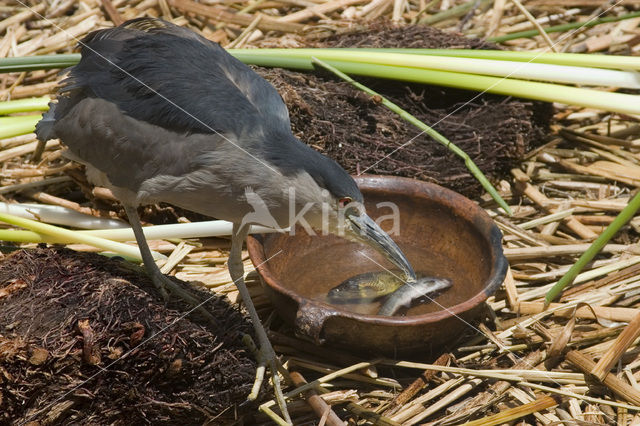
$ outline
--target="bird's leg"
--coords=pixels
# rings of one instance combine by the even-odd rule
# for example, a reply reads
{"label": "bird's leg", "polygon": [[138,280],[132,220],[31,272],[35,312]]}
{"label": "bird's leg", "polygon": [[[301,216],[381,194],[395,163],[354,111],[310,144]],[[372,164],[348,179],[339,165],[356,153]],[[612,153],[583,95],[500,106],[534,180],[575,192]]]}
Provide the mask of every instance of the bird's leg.
{"label": "bird's leg", "polygon": [[275,396],[281,411],[286,421],[291,424],[291,420],[286,407],[286,402],[283,395],[278,374],[278,360],[264,328],[261,323],[256,310],[244,281],[244,267],[242,261],[242,249],[243,243],[248,233],[249,225],[242,226],[235,223],[233,227],[232,243],[228,261],[229,272],[232,279],[239,291],[251,318],[260,346],[261,357],[270,367]]}
{"label": "bird's leg", "polygon": [[163,274],[158,267],[155,262],[144,235],[137,210],[134,206],[123,204],[126,213],[135,236],[143,261],[145,269],[163,298],[167,300],[168,296],[167,289],[177,296],[193,306],[198,306],[201,302]]}

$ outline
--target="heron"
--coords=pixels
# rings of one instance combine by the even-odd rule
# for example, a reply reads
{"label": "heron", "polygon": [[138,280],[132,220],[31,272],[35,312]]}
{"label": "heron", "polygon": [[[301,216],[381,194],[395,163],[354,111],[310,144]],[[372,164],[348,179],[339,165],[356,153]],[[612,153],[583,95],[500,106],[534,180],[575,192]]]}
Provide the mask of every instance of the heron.
{"label": "heron", "polygon": [[161,273],[146,242],[137,210],[137,206],[165,202],[195,212],[234,223],[227,269],[237,287],[254,326],[263,360],[269,365],[275,394],[284,416],[290,422],[277,374],[278,360],[261,323],[243,279],[242,247],[250,227],[263,216],[253,208],[257,205],[270,216],[266,224],[293,227],[291,211],[304,211],[304,219],[312,229],[324,229],[373,248],[410,275],[414,273],[406,257],[389,236],[366,214],[361,193],[352,177],[334,161],[311,148],[293,135],[286,105],[275,88],[246,65],[229,54],[218,44],[186,28],[156,18],[137,18],[117,27],[93,31],[79,43],[81,59],[59,84],[57,97],[36,127],[38,140],[61,139],[67,157],[85,165],[88,179],[94,184],[110,188],[123,207],[133,230],[147,274],[164,298],[169,291],[191,303],[197,302],[190,293]]}

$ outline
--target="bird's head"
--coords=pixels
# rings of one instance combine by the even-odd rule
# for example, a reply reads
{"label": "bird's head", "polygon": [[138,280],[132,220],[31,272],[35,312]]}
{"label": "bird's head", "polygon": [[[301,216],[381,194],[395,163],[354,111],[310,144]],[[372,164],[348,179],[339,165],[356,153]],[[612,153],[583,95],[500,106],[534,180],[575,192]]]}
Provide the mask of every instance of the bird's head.
{"label": "bird's head", "polygon": [[316,207],[309,210],[309,214],[305,216],[313,228],[335,234],[349,240],[365,244],[381,254],[392,263],[406,273],[408,277],[415,277],[414,271],[403,252],[384,230],[373,220],[369,217],[365,209],[363,197],[353,178],[340,166],[334,161],[310,149],[314,154],[301,155],[298,159],[309,158],[314,160],[303,164],[298,163],[304,170],[303,174],[311,178],[303,193],[309,196],[305,201],[313,203]]}
{"label": "bird's head", "polygon": [[[349,193],[330,193],[333,206],[333,217],[337,216],[337,228],[329,229],[346,239],[364,244],[376,250],[397,267],[406,273],[410,277],[415,277],[413,269],[403,252],[391,238],[367,213],[364,206],[362,195],[354,182],[354,189]],[[350,175],[342,178],[353,180]]]}

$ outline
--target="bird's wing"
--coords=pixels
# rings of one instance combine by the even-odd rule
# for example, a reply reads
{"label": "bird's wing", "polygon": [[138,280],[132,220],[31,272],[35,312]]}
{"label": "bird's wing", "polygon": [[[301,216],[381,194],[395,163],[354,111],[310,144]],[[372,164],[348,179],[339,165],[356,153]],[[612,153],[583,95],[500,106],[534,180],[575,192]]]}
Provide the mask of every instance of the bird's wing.
{"label": "bird's wing", "polygon": [[238,151],[237,155],[242,155],[242,151],[219,135],[198,133],[194,134],[177,133],[162,127],[129,117],[121,112],[115,104],[98,98],[85,98],[76,103],[65,116],[55,122],[54,127],[55,135],[63,140],[71,153],[74,160],[91,165],[105,174],[110,184],[137,192],[144,181],[161,175],[174,176],[185,176],[203,166],[199,159],[208,152],[215,152],[225,149],[232,152]]}
{"label": "bird's wing", "polygon": [[230,55],[221,47],[189,30],[157,19],[141,18],[126,23],[119,27],[97,31],[90,34],[81,42],[82,59],[70,72],[68,78],[63,81],[61,90],[70,102],[59,107],[55,117],[61,116],[79,100],[85,97],[98,97],[113,103],[128,116],[178,132],[193,133],[214,133],[233,134],[238,137],[256,132],[276,130],[290,132],[290,124],[287,109],[279,94],[271,85],[245,65]]}

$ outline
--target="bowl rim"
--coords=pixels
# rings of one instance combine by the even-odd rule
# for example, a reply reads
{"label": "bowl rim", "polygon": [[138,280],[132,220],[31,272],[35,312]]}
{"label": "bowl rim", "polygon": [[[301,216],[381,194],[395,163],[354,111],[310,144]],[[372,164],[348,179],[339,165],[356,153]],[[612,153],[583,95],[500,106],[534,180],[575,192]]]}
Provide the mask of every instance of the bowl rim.
{"label": "bowl rim", "polygon": [[492,265],[488,281],[477,294],[457,304],[440,310],[419,315],[405,316],[383,316],[372,314],[361,314],[342,309],[336,306],[317,300],[309,299],[282,285],[271,273],[261,240],[265,234],[249,235],[247,239],[247,247],[251,261],[266,284],[275,291],[284,294],[298,303],[298,310],[310,305],[327,311],[327,316],[337,316],[375,325],[400,325],[409,326],[421,324],[433,323],[452,317],[457,317],[466,322],[460,315],[478,306],[494,293],[504,281],[509,265],[503,253],[501,232],[488,214],[473,201],[456,192],[436,184],[403,177],[379,175],[361,175],[353,177],[361,190],[382,192],[391,190],[390,182],[394,184],[392,188],[394,192],[411,196],[420,196],[432,199],[444,205],[448,205],[453,208],[454,203],[458,206],[457,210],[486,238],[491,248]]}

